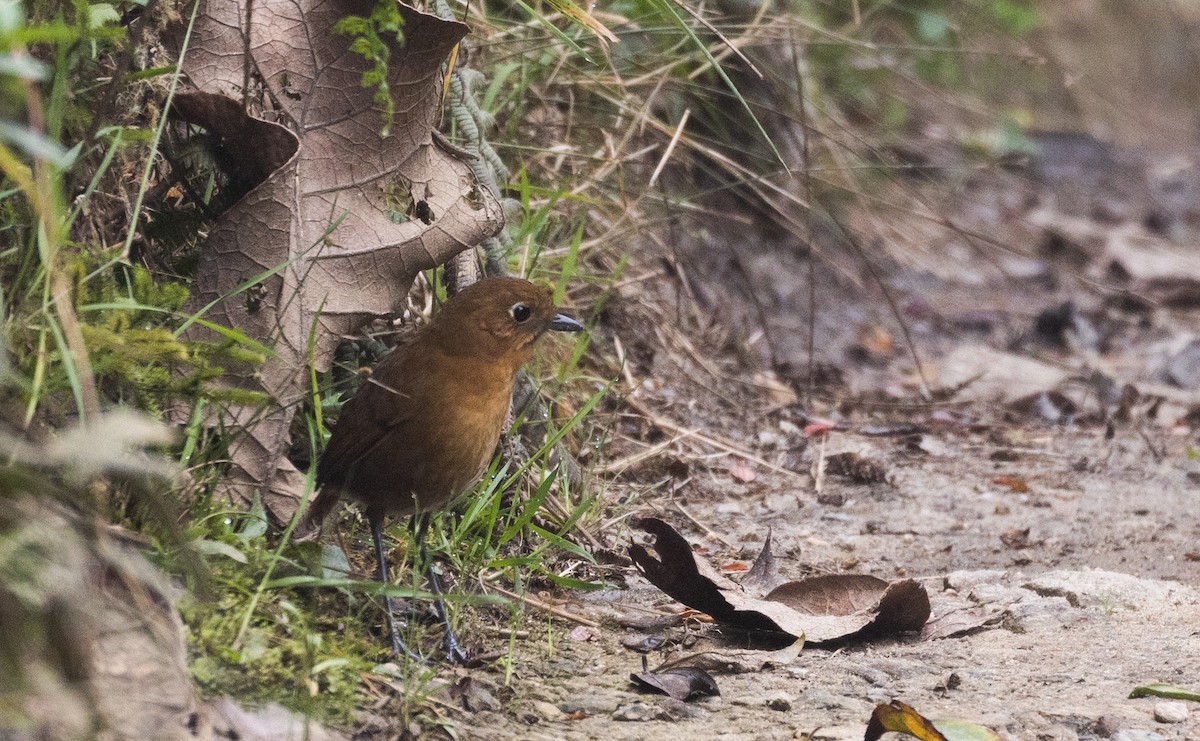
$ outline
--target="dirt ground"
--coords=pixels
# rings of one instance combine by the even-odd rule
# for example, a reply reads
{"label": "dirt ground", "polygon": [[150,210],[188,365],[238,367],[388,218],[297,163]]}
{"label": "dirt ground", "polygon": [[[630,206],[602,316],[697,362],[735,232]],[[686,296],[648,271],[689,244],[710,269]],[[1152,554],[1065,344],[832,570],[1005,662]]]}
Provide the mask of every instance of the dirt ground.
{"label": "dirt ground", "polygon": [[[603,342],[626,348],[634,391],[618,407],[606,494],[617,515],[653,515],[671,522],[710,563],[725,566],[752,561],[769,529],[782,576],[852,572],[917,579],[931,594],[933,618],[963,602],[990,607],[995,620],[968,635],[926,641],[910,637],[805,650],[762,667],[765,650],[714,673],[721,696],[687,703],[637,691],[628,675],[641,670],[641,656],[624,646],[646,633],[664,635],[668,649],[651,652],[649,663],[731,646],[711,625],[645,626],[648,616],[678,614],[680,607],[630,569],[613,571],[613,590],[587,595],[547,595],[566,611],[601,623],[557,641],[523,640],[517,678],[507,689],[496,674],[475,674],[483,695],[506,698],[455,720],[462,737],[568,739],[737,738],[860,739],[875,705],[899,698],[930,717],[972,720],[1010,739],[1200,739],[1200,714],[1188,703],[1126,698],[1135,686],[1159,682],[1195,687],[1200,680],[1200,463],[1196,431],[1200,381],[1197,215],[1189,197],[1200,177],[1192,164],[1156,162],[1079,137],[1048,138],[1042,157],[1018,172],[983,174],[953,185],[943,203],[962,231],[939,237],[912,214],[887,223],[893,234],[908,231],[910,242],[874,252],[920,357],[933,401],[919,404],[920,379],[887,300],[852,259],[828,260],[817,272],[816,361],[826,380],[808,405],[791,403],[807,378],[807,267],[802,255],[786,246],[738,252],[735,237],[710,236],[680,250],[702,264],[686,281],[665,271],[642,276],[659,287],[657,300],[618,303]],[[844,452],[857,454],[867,468],[826,470],[816,485],[813,464]],[[612,527],[615,550],[648,538],[627,526]],[[751,278],[738,288],[719,282],[737,260]],[[792,379],[761,372],[770,354]],[[824,441],[805,426],[837,421]]]}

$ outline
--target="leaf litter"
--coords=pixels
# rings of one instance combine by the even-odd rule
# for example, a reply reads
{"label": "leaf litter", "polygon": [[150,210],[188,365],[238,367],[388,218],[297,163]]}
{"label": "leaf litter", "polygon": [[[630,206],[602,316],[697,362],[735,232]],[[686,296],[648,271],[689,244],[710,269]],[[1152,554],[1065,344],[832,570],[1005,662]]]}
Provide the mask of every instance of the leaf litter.
{"label": "leaf litter", "polygon": [[[911,578],[890,582],[865,574],[833,574],[786,582],[761,595],[747,593],[743,587],[719,574],[707,561],[696,557],[685,539],[667,523],[654,517],[634,521],[634,526],[654,536],[655,559],[643,545],[631,544],[628,551],[636,566],[649,581],[680,603],[709,614],[718,624],[745,630],[785,634],[814,645],[888,637],[921,630],[930,616],[930,602],[925,588]],[[767,576],[757,575],[749,585],[769,583]],[[771,556],[761,554],[757,560],[768,564]],[[763,549],[769,552],[769,539]]]}

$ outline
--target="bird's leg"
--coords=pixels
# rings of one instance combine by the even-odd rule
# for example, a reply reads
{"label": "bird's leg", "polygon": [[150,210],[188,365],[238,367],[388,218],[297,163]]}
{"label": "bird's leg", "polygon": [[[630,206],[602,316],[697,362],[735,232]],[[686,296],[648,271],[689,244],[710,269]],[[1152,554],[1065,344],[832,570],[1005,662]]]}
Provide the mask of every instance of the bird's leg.
{"label": "bird's leg", "polygon": [[413,527],[418,544],[420,560],[426,570],[431,592],[435,595],[434,610],[444,626],[444,644],[448,663],[464,666],[470,659],[462,648],[450,622],[446,606],[442,597],[443,592],[437,572],[433,563],[428,557],[425,537],[430,517],[426,514],[416,514],[414,518]]}
{"label": "bird's leg", "polygon": [[[416,661],[423,661],[422,657],[407,648],[400,636],[399,629],[395,616],[393,604],[391,596],[384,594],[384,601],[387,624],[390,634],[393,650],[397,659],[407,656]],[[370,522],[377,563],[377,580],[385,586],[390,584],[388,576],[382,538],[382,518],[371,518]]]}

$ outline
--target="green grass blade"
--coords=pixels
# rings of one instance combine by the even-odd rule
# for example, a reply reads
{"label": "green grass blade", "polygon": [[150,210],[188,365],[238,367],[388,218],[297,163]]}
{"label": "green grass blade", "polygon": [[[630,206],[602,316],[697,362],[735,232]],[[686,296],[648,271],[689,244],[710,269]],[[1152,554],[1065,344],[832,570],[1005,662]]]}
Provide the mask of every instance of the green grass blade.
{"label": "green grass blade", "polygon": [[685,32],[700,51],[720,78],[745,109],[760,134],[782,166],[789,171],[791,170],[782,155],[743,95],[708,48],[689,25],[675,7],[672,0],[649,0],[650,4],[658,8],[665,13]]}

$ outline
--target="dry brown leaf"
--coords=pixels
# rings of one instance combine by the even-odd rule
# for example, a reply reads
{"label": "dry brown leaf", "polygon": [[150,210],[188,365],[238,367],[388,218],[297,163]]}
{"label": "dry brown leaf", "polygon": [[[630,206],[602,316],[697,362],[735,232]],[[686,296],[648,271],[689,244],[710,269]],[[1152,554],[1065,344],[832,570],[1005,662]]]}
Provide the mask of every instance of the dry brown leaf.
{"label": "dry brown leaf", "polygon": [[935,640],[965,636],[983,630],[999,626],[1009,610],[988,605],[972,605],[951,610],[929,620],[922,629],[921,640]]}
{"label": "dry brown leaf", "polygon": [[815,644],[838,641],[857,636],[866,638],[920,630],[930,616],[930,602],[925,588],[912,579],[890,582],[865,574],[829,574],[787,583],[769,592],[766,599],[787,605],[802,615],[809,642]]}
{"label": "dry brown leaf", "polygon": [[749,571],[741,581],[742,587],[757,593],[766,593],[778,586],[786,581],[778,573],[777,562],[773,555],[772,548],[773,531],[769,528],[762,547]]}
{"label": "dry brown leaf", "polygon": [[855,638],[868,638],[921,629],[930,614],[929,598],[924,588],[912,579],[891,583],[866,575],[829,575],[783,584],[762,598],[748,595],[740,586],[721,575],[706,561],[696,558],[686,540],[666,523],[654,517],[634,521],[635,526],[655,536],[656,559],[641,545],[630,545],[630,557],[649,581],[683,604],[708,613],[717,622],[745,629],[789,634],[812,643],[833,643]]}
{"label": "dry brown leaf", "polygon": [[[183,69],[201,92],[176,96],[177,112],[217,134],[244,170],[237,175],[260,182],[213,224],[195,278],[189,313],[206,309],[204,319],[235,328],[275,351],[262,368],[229,367],[223,380],[240,388],[266,391],[273,401],[266,409],[232,406],[219,410],[222,421],[240,432],[229,448],[233,464],[225,486],[230,499],[245,501],[261,487],[265,504],[278,520],[287,520],[297,505],[304,478],[286,458],[291,418],[305,391],[304,372],[309,352],[318,370],[328,370],[336,343],[374,317],[399,310],[414,276],[495,233],[503,224],[497,198],[475,182],[468,165],[435,143],[434,132],[441,114],[441,64],[469,28],[401,5],[404,44],[390,43],[389,87],[399,103],[390,137],[380,137],[381,113],[360,81],[366,63],[348,48],[353,39],[332,29],[345,15],[369,16],[373,0],[260,0],[254,3],[249,43],[252,68],[264,87],[274,123],[245,116],[238,103],[243,83],[244,3],[208,0],[200,12]],[[425,204],[424,218],[393,222],[404,199]],[[251,297],[235,291],[240,284],[273,270]],[[214,333],[192,324],[188,337],[214,340]]]}
{"label": "dry brown leaf", "polygon": [[1011,491],[1015,493],[1029,493],[1030,489],[1029,485],[1023,478],[1014,476],[1001,476],[993,479],[993,483],[1006,487]]}
{"label": "dry brown leaf", "polygon": [[675,668],[659,669],[630,674],[630,680],[638,687],[651,690],[665,694],[677,700],[686,701],[702,697],[721,695],[714,678],[706,670],[696,667],[684,666]]}

